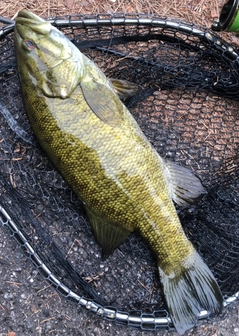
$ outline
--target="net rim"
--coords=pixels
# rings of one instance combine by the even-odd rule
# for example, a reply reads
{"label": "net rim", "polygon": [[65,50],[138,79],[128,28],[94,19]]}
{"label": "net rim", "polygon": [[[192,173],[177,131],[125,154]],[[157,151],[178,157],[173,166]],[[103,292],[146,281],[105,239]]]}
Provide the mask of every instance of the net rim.
{"label": "net rim", "polygon": [[[50,23],[59,28],[68,27],[77,27],[81,28],[96,27],[121,26],[131,26],[154,27],[170,29],[174,31],[176,30],[182,33],[200,38],[210,45],[215,44],[217,48],[221,50],[222,53],[226,53],[229,58],[239,63],[239,51],[221,38],[214,32],[213,32],[208,28],[194,24],[185,22],[174,18],[143,14],[134,14],[117,13],[113,14],[82,15],[77,14],[75,15],[66,15],[67,19],[57,18],[46,18]],[[13,20],[6,19],[0,16],[0,20],[3,24],[10,23],[0,28],[0,40],[14,31],[15,24]]]}

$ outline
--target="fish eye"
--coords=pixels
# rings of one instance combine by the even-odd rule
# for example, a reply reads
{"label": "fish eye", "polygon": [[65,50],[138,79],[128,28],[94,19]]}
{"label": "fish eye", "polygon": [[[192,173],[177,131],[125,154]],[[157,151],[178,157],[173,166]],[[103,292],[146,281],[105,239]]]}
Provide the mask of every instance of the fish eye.
{"label": "fish eye", "polygon": [[29,51],[31,51],[35,49],[35,45],[33,41],[29,40],[24,40],[22,44],[24,48],[28,50]]}

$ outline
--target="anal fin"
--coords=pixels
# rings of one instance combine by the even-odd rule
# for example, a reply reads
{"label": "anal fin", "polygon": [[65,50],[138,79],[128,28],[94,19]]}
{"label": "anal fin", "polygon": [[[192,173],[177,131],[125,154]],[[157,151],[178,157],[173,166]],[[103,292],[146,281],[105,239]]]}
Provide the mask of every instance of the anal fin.
{"label": "anal fin", "polygon": [[106,260],[109,256],[119,245],[123,243],[130,233],[130,231],[123,228],[114,224],[113,224],[106,219],[101,217],[94,214],[87,208],[86,207],[87,214],[89,218],[95,236],[97,240],[102,248],[102,260]]}

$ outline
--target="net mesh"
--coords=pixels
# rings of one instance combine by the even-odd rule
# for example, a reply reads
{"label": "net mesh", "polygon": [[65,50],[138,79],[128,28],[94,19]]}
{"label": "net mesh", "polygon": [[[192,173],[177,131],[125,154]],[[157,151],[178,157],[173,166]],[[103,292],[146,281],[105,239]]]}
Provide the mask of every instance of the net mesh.
{"label": "net mesh", "polygon": [[[208,193],[198,204],[185,208],[177,208],[181,222],[187,235],[215,275],[225,297],[239,292],[239,206],[239,179],[238,164],[239,122],[238,113],[239,67],[237,50],[220,38],[204,28],[166,18],[122,14],[117,16],[102,15],[94,17],[76,16],[54,19],[53,23],[66,34],[79,49],[96,63],[108,77],[125,79],[142,85],[143,91],[125,102],[145,134],[161,156],[188,167],[200,177]],[[92,300],[104,307],[110,306],[129,312],[129,316],[142,317],[147,313],[154,318],[167,315],[154,258],[146,243],[137,234],[133,234],[105,261],[101,261],[101,250],[94,237],[83,207],[44,154],[33,136],[23,108],[14,54],[13,33],[3,28],[0,43],[0,120],[0,166],[1,204],[25,235],[28,241],[43,261],[62,283],[79,295]],[[13,234],[23,246],[26,241],[17,232]],[[136,325],[142,329],[150,328],[141,321]],[[2,214],[2,222],[6,224],[10,220]],[[134,325],[134,320],[127,318],[127,324]],[[28,255],[36,262],[34,253]],[[61,286],[54,285],[60,290]]]}

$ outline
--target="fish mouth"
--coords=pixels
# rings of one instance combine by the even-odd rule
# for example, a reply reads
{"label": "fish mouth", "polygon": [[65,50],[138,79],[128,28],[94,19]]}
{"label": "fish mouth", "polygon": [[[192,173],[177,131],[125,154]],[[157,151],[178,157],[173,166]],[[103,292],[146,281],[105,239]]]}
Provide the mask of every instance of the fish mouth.
{"label": "fish mouth", "polygon": [[34,32],[38,34],[45,35],[50,33],[52,28],[51,24],[38,16],[26,10],[20,10],[17,14],[15,18],[14,17],[16,24],[15,26],[22,38],[26,38],[25,37],[23,33],[23,27],[30,29]]}
{"label": "fish mouth", "polygon": [[18,21],[21,20],[19,21],[24,20],[26,20],[26,22],[32,22],[34,23],[39,22],[41,23],[46,21],[44,20],[38,16],[24,9],[19,11],[14,19]]}

